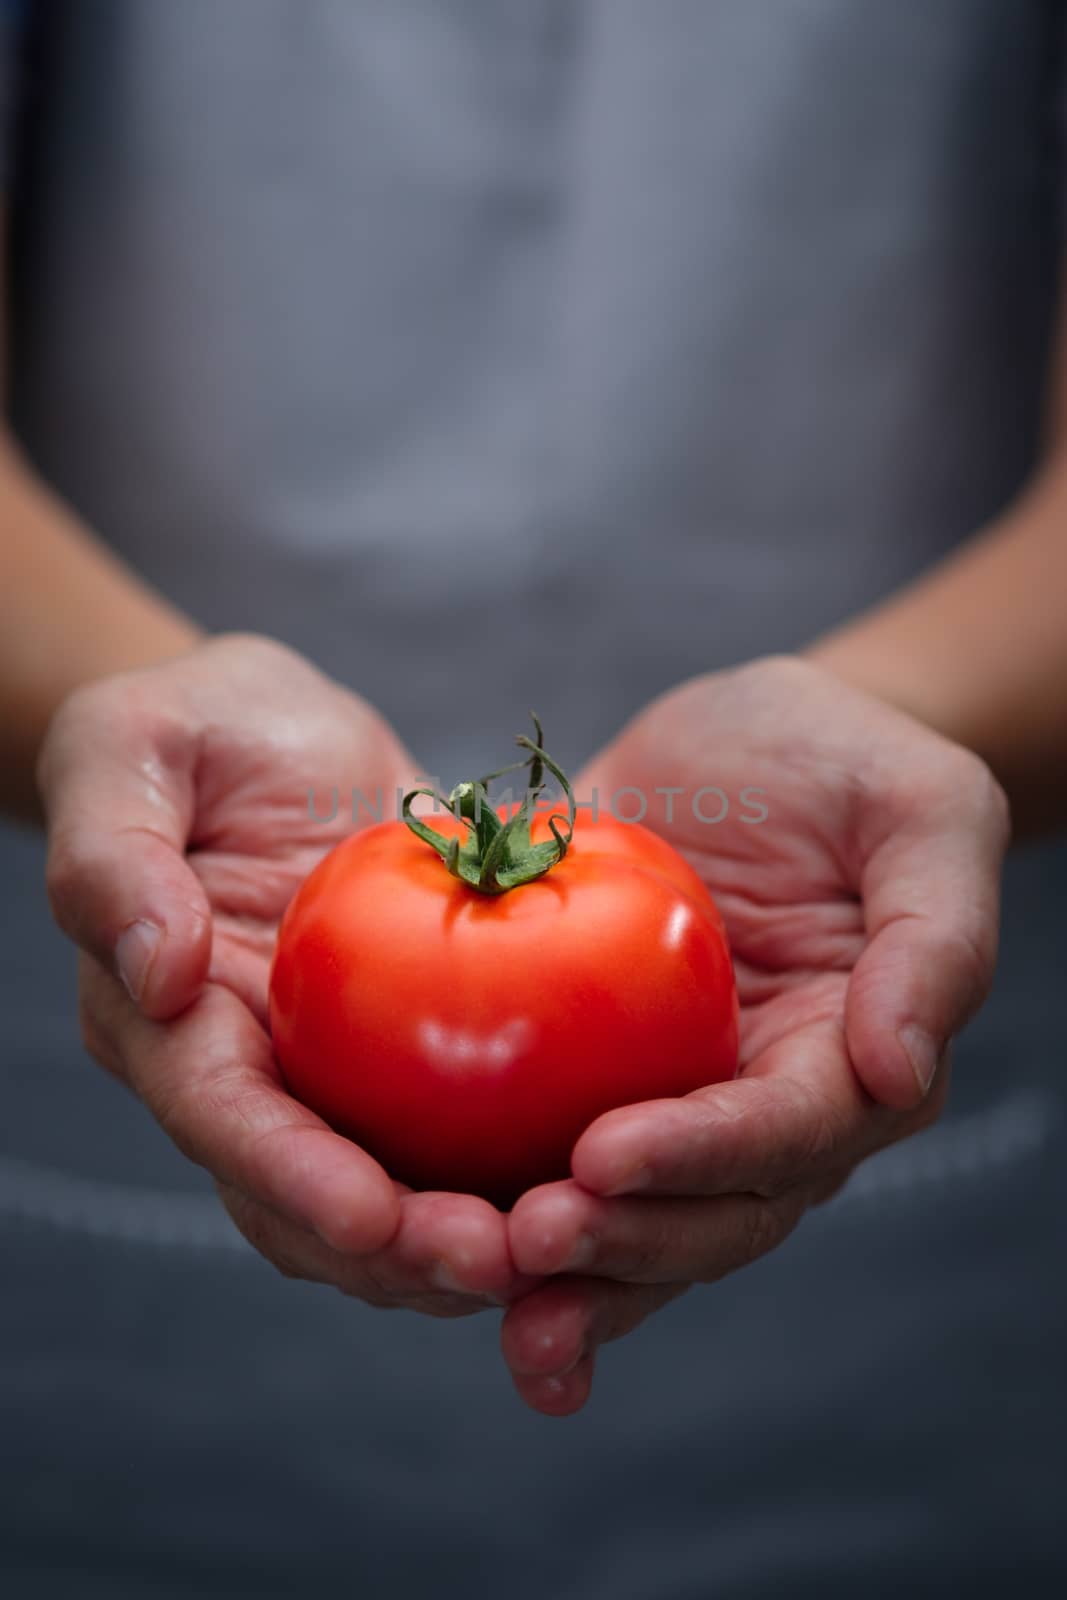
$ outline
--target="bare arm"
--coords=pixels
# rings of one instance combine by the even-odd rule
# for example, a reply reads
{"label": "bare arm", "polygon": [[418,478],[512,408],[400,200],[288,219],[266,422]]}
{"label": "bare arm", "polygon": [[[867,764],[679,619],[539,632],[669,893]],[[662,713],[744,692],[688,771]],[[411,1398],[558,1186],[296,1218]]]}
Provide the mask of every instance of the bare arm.
{"label": "bare arm", "polygon": [[40,806],[33,777],[36,757],[53,710],[74,687],[113,672],[166,659],[189,648],[200,636],[200,630],[107,550],[35,473],[4,425],[0,423],[0,809],[28,820],[40,820]]}
{"label": "bare arm", "polygon": [[1052,375],[1049,440],[1043,464],[1022,493],[1001,517],[929,572],[879,605],[814,642],[807,655],[846,680],[902,708],[986,759],[1010,797],[1016,833],[1035,832],[1067,823],[1067,337],[1061,337]]}

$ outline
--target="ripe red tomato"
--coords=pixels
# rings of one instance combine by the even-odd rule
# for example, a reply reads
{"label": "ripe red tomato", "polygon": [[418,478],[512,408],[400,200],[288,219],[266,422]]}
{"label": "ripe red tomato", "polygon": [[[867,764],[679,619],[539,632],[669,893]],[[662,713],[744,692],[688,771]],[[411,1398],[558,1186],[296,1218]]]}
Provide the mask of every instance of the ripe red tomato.
{"label": "ripe red tomato", "polygon": [[[679,1095],[734,1075],[737,1059],[737,997],[726,937],[717,909],[699,878],[671,846],[639,825],[579,816],[567,852],[548,874],[500,894],[485,895],[456,877],[401,821],[383,823],[345,841],[324,858],[296,894],[283,920],[271,978],[270,1014],[275,1052],[291,1093],[380,1160],[392,1176],[412,1186],[480,1194],[505,1207],[531,1185],[567,1176],[571,1148],[589,1123],[607,1109],[650,1098]],[[447,815],[433,821],[440,834],[461,837],[462,825]],[[550,841],[547,820],[537,815],[529,838]]]}

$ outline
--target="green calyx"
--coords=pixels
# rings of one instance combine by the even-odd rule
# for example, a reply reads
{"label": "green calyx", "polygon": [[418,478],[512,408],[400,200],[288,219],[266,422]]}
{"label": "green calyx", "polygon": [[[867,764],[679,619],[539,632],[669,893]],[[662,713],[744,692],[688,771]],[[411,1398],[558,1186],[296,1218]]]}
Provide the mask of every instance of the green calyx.
{"label": "green calyx", "polygon": [[[520,735],[515,742],[531,753],[524,759],[474,781],[459,783],[446,798],[431,788],[415,788],[404,796],[402,814],[406,826],[440,855],[450,873],[484,894],[498,895],[543,876],[563,858],[570,843],[575,821],[575,803],[569,780],[542,748],[543,734],[537,715],[531,713],[537,740]],[[552,838],[534,844],[530,831],[535,809],[544,790],[545,769],[557,780],[567,801],[567,818],[553,814],[547,819]],[[521,806],[505,821],[501,821],[487,791],[490,781],[521,769],[529,769],[526,790]],[[467,827],[466,837],[448,839],[411,812],[412,801],[421,794],[433,797]]]}

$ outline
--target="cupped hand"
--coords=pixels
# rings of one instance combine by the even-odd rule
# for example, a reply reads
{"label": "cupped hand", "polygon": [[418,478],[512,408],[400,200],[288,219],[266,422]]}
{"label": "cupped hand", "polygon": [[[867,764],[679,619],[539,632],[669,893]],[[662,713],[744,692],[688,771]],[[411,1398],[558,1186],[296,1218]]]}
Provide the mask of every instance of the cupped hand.
{"label": "cupped hand", "polygon": [[[395,816],[396,796],[419,776],[412,759],[373,708],[279,644],[252,635],[218,638],[167,664],[102,680],[73,693],[55,715],[41,755],[39,777],[49,828],[48,890],[56,920],[81,948],[80,1001],[84,1037],[92,1055],[136,1092],[182,1151],[210,1171],[232,1218],[257,1249],[286,1274],[327,1282],[368,1302],[456,1316],[508,1298],[529,1285],[510,1266],[503,1216],[475,1196],[409,1192],[393,1182],[379,1164],[287,1094],[267,1035],[267,984],[278,921],[295,889],[325,851],[356,826],[370,824],[380,791],[383,816]],[[352,790],[367,798],[353,824]]]}
{"label": "cupped hand", "polygon": [[713,893],[731,937],[741,1005],[740,1076],[677,1100],[655,1101],[610,1112],[591,1125],[574,1148],[571,1179],[532,1190],[520,1199],[508,1220],[512,1259],[522,1273],[554,1276],[507,1311],[503,1349],[521,1395],[537,1410],[564,1415],[585,1403],[598,1345],[628,1331],[691,1284],[718,1279],[782,1242],[810,1206],[835,1192],[862,1158],[929,1125],[945,1102],[950,1041],[981,1004],[992,981],[997,946],[1001,865],[1010,832],[1007,800],[979,758],[800,658],[776,657],[691,681],[648,707],[583,772],[575,787],[604,807],[626,785],[617,805],[630,816],[647,804],[644,820],[681,850]]}

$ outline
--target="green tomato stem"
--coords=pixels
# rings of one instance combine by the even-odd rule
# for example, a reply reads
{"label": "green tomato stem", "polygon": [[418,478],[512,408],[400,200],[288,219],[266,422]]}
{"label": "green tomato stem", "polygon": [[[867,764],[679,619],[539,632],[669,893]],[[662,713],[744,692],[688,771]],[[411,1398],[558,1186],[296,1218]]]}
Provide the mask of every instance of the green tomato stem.
{"label": "green tomato stem", "polygon": [[[437,851],[449,872],[479,892],[490,895],[501,894],[543,876],[563,858],[573,836],[576,809],[573,793],[566,775],[544,750],[540,720],[531,712],[537,739],[517,735],[516,744],[530,752],[526,758],[476,780],[459,783],[446,798],[431,788],[414,788],[403,797],[402,819],[414,834]],[[501,821],[488,795],[488,784],[494,779],[524,768],[530,770],[522,806],[505,822]],[[545,786],[545,769],[558,781],[567,801],[567,818],[554,814],[547,820],[553,839],[533,843],[530,829],[536,807]],[[428,795],[439,802],[467,827],[466,837],[448,839],[411,812],[412,803],[418,795]]]}

